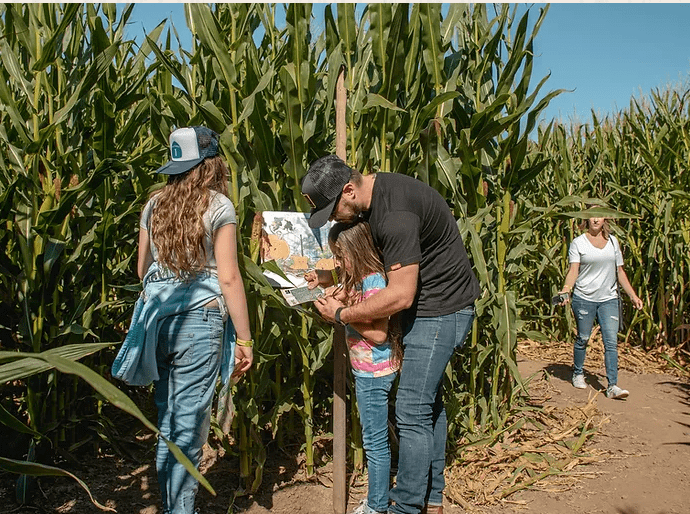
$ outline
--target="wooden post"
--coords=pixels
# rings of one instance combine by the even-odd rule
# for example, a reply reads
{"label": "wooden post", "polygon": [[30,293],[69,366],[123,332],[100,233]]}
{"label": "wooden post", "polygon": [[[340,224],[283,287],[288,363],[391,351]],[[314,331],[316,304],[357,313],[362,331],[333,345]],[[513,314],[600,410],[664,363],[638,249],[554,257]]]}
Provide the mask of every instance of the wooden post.
{"label": "wooden post", "polygon": [[[334,362],[334,372],[333,385],[334,389],[333,410],[333,506],[335,514],[345,514],[347,505],[346,476],[346,421],[347,417],[346,402],[346,383],[348,360],[345,340],[344,327],[335,324],[333,338]],[[345,69],[343,65],[339,71],[336,88],[336,154],[346,163],[346,125],[345,121],[346,105],[346,91],[344,85]]]}
{"label": "wooden post", "polygon": [[339,73],[336,88],[336,153],[342,160],[347,162],[346,147],[346,90],[344,84],[345,68],[343,65]]}

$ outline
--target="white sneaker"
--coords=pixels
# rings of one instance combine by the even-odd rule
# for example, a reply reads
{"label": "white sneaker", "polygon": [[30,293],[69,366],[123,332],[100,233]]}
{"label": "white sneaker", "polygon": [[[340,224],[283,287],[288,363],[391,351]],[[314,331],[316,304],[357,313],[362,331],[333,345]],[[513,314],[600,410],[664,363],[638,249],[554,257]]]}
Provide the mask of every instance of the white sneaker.
{"label": "white sneaker", "polygon": [[370,508],[366,499],[362,499],[364,500],[361,500],[359,505],[350,513],[352,514],[379,514],[378,512]]}
{"label": "white sneaker", "polygon": [[360,501],[359,505],[350,513],[352,514],[368,514],[368,507],[367,500],[365,499]]}
{"label": "white sneaker", "polygon": [[573,375],[572,379],[572,383],[575,388],[582,389],[586,389],[587,385],[585,381],[584,375],[580,374],[578,375]]}
{"label": "white sneaker", "polygon": [[616,385],[608,387],[606,394],[607,398],[614,399],[623,399],[629,397],[629,391],[622,389]]}

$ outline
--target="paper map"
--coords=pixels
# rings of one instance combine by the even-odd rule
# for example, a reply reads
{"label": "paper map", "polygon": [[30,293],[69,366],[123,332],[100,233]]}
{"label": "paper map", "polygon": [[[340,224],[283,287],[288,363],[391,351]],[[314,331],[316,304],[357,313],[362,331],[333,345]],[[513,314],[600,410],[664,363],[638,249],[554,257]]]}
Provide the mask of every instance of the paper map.
{"label": "paper map", "polygon": [[295,305],[309,301],[313,301],[319,292],[315,290],[307,291],[304,275],[307,271],[316,269],[327,270],[334,270],[334,262],[328,244],[328,233],[332,224],[328,223],[319,229],[311,229],[308,225],[309,213],[271,211],[263,211],[263,262],[273,260],[286,276],[287,280],[279,275],[270,271],[263,271],[266,276],[274,287],[289,288],[282,293],[290,305]]}

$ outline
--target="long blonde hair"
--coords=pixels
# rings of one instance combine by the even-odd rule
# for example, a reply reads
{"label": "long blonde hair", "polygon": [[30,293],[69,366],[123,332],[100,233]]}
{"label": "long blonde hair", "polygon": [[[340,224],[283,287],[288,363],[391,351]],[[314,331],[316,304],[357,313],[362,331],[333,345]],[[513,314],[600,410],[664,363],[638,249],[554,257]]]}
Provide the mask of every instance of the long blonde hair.
{"label": "long blonde hair", "polygon": [[175,274],[178,278],[184,278],[203,270],[207,258],[204,244],[205,230],[203,222],[203,216],[209,206],[212,192],[218,192],[228,196],[228,170],[222,157],[218,155],[205,159],[191,170],[179,175],[171,175],[165,187],[151,197],[155,199],[150,224],[151,242],[156,246],[159,262]]}
{"label": "long blonde hair", "polygon": [[[340,284],[338,291],[344,290],[347,294],[347,305],[353,305],[361,299],[361,283],[363,278],[373,273],[379,273],[386,277],[384,267],[380,256],[375,247],[368,222],[358,219],[351,223],[335,223],[329,231],[329,245],[335,257],[341,264],[338,274]],[[401,363],[403,354],[401,329],[397,316],[393,316],[389,321],[388,328],[388,339],[391,345],[392,361],[397,364]],[[349,263],[346,267],[345,262]]]}

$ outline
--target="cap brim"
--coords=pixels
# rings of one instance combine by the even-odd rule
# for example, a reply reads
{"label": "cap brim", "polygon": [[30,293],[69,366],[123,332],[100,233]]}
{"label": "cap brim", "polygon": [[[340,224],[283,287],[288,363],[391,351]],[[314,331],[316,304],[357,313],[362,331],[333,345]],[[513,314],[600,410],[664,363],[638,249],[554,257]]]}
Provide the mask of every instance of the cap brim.
{"label": "cap brim", "polygon": [[327,223],[338,199],[339,198],[335,198],[327,205],[321,209],[317,211],[312,210],[308,222],[309,227],[313,229],[319,228]]}
{"label": "cap brim", "polygon": [[170,175],[176,175],[184,173],[188,171],[198,164],[204,160],[203,156],[202,158],[186,161],[169,161],[163,166],[157,170],[157,173],[165,174]]}

